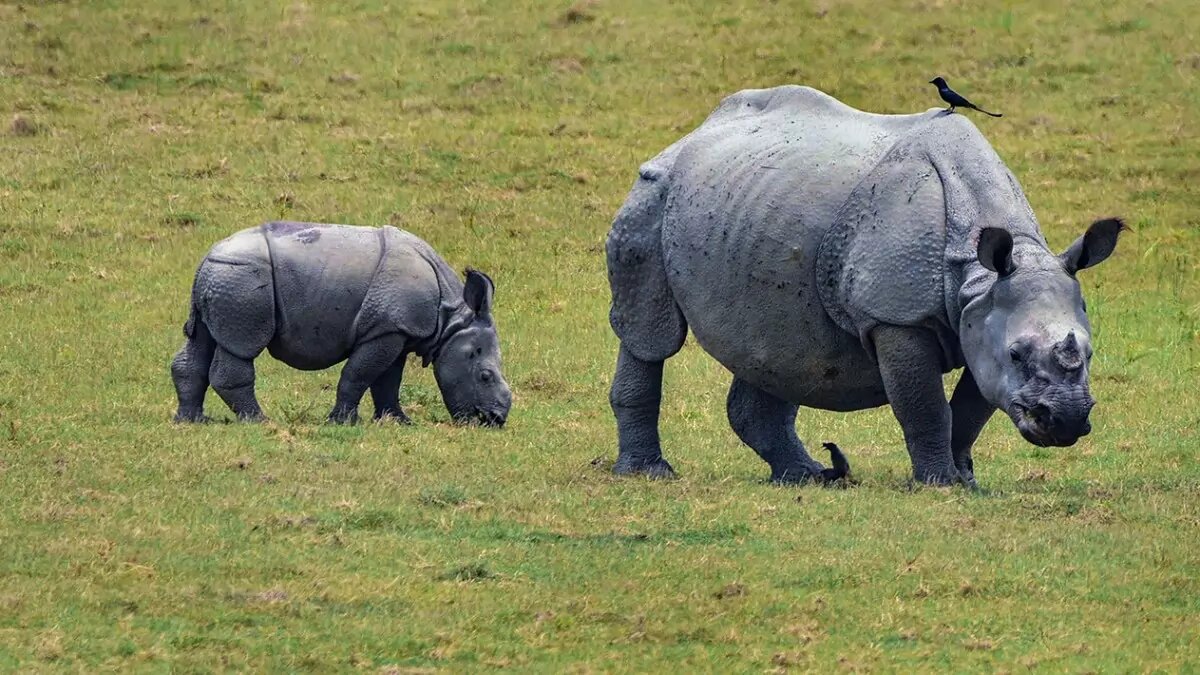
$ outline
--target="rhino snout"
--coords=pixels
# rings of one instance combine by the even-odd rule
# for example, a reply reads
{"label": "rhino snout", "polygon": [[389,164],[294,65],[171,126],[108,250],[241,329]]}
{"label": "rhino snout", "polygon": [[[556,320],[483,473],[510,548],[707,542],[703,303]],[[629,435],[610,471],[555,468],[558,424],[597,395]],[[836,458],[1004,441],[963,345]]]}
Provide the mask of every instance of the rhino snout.
{"label": "rhino snout", "polygon": [[1089,395],[1081,399],[1057,405],[1052,401],[1043,399],[1032,405],[1027,405],[1014,401],[1010,414],[1024,438],[1033,444],[1044,447],[1051,446],[1065,447],[1073,445],[1080,438],[1089,434],[1091,427],[1089,415],[1096,402]]}

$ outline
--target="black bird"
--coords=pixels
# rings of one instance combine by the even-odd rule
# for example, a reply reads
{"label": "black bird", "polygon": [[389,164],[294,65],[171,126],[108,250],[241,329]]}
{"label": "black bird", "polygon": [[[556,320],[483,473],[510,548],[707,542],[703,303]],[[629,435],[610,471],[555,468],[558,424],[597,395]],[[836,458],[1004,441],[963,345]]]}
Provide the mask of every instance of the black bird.
{"label": "black bird", "polygon": [[993,117],[1002,117],[1002,114],[994,113],[984,110],[975,105],[956,92],[950,89],[945,79],[941,77],[937,77],[929,82],[936,85],[941,98],[950,105],[948,111],[953,112],[955,108],[959,106],[972,109]]}

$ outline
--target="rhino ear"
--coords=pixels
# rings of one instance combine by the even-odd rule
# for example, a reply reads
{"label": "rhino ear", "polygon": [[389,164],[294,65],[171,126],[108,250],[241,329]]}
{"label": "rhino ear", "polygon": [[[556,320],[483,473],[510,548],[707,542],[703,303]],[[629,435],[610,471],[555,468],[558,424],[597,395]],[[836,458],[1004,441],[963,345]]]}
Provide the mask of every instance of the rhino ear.
{"label": "rhino ear", "polygon": [[1002,278],[1011,274],[1015,270],[1012,259],[1013,240],[1010,232],[1002,228],[989,227],[981,230],[977,251],[979,262],[987,269],[996,273]]}
{"label": "rhino ear", "polygon": [[1097,221],[1090,226],[1085,234],[1080,237],[1059,256],[1068,273],[1074,274],[1078,271],[1098,264],[1110,256],[1116,247],[1120,232],[1129,229],[1120,218],[1110,218]]}
{"label": "rhino ear", "polygon": [[489,316],[491,313],[495,288],[494,283],[488,275],[471,268],[466,268],[466,280],[463,293],[464,300],[468,307],[478,316]]}

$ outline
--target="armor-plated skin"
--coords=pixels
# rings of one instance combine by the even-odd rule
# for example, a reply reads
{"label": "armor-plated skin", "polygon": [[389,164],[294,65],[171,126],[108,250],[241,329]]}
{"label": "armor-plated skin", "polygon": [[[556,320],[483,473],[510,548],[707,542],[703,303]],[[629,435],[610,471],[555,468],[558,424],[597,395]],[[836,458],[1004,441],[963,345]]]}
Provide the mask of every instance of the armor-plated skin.
{"label": "armor-plated skin", "polygon": [[[805,86],[743,91],[725,99],[700,127],[640,167],[639,178],[613,224],[606,247],[613,302],[610,321],[622,344],[611,396],[621,442],[616,472],[673,475],[659,447],[657,424],[662,362],[679,350],[689,326],[699,344],[735,375],[728,402],[730,421],[738,435],[770,464],[774,481],[797,481],[833,476],[809,456],[793,430],[798,405],[847,412],[891,403],[905,434],[917,479],[929,482],[974,481],[969,447],[996,406],[1005,409],[1032,442],[1067,445],[1083,434],[1090,406],[1085,363],[1067,369],[1053,354],[1090,352],[1089,331],[1074,271],[1101,262],[1115,247],[1120,221],[1100,221],[1063,256],[1051,255],[1019,184],[969,119],[937,109],[914,115],[875,115],[856,110]],[[1020,340],[1044,369],[1015,367],[1009,345]],[[941,374],[969,366],[950,404],[942,394]],[[988,375],[977,388],[971,370]]]}
{"label": "armor-plated skin", "polygon": [[183,331],[187,340],[171,365],[179,402],[176,421],[202,421],[204,396],[209,383],[242,420],[264,418],[254,394],[253,360],[265,349],[278,360],[303,370],[325,369],[346,359],[330,421],[354,422],[362,395],[370,388],[378,417],[408,421],[397,400],[406,356],[414,352],[433,368],[449,412],[459,421],[478,420],[487,425],[503,425],[511,404],[511,393],[501,373],[499,345],[491,313],[494,287],[487,275],[469,269],[465,285],[424,240],[392,227],[375,228],[292,222],[272,222],[236,233],[213,246],[198,268],[193,285],[190,316]]}

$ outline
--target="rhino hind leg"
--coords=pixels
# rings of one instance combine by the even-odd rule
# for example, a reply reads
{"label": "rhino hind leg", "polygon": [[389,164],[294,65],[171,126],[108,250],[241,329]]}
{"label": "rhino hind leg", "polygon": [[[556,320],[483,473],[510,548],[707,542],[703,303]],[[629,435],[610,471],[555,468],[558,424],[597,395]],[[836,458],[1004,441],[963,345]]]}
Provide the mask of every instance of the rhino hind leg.
{"label": "rhino hind leg", "polygon": [[644,361],[633,355],[622,342],[618,357],[617,367],[610,393],[610,402],[617,421],[619,452],[613,471],[616,475],[645,475],[651,478],[674,478],[676,474],[671,466],[662,456],[658,425],[661,397],[663,361]]}
{"label": "rhino hind leg", "polygon": [[209,379],[214,389],[241,421],[262,421],[266,419],[257,400],[255,392],[255,372],[253,360],[239,357],[218,344],[210,367]]}
{"label": "rhino hind leg", "polygon": [[829,447],[835,467],[827,470],[810,456],[795,431],[795,423],[798,407],[760,389],[739,378],[734,378],[727,399],[727,411],[730,424],[740,439],[754,450],[771,468],[771,482],[785,484],[801,484],[809,481],[826,482],[837,480],[848,473],[849,467],[836,446]]}
{"label": "rhino hind leg", "polygon": [[242,421],[260,421],[265,419],[254,392],[255,371],[253,361],[266,347],[275,333],[275,302],[271,268],[260,236],[255,235],[246,239],[236,239],[218,244],[199,266],[193,289],[193,317],[188,321],[197,335],[202,331],[210,335],[215,345],[207,377],[211,386]]}
{"label": "rhino hind leg", "polygon": [[207,421],[204,413],[204,403],[209,383],[209,372],[216,348],[216,344],[204,323],[200,321],[189,321],[187,340],[172,360],[171,372],[178,399],[178,408],[174,420],[180,423]]}
{"label": "rhino hind leg", "polygon": [[375,411],[373,416],[375,420],[391,419],[404,424],[411,424],[411,421],[401,408],[399,400],[399,394],[406,358],[402,355],[395,360],[391,366],[380,375],[376,379],[370,386],[370,390]]}
{"label": "rhino hind leg", "polygon": [[621,344],[610,397],[618,428],[619,455],[612,471],[619,475],[644,475],[654,478],[673,478],[676,472],[662,457],[658,428],[663,362],[682,348],[687,332],[687,323],[671,292],[662,249],[662,217],[667,197],[667,183],[664,170],[649,164],[643,167],[639,178],[615,219],[606,243],[607,263],[612,299],[610,323]]}
{"label": "rhino hind leg", "polygon": [[[358,408],[362,398],[368,389],[390,370],[403,353],[405,342],[403,335],[393,333],[375,339],[355,347],[342,370],[338,385],[335,405],[329,415],[329,421],[342,424],[354,424],[358,418]],[[399,381],[397,377],[397,394]]]}

